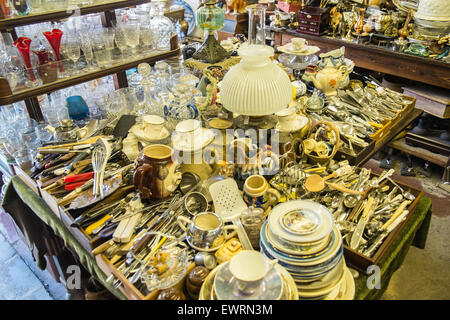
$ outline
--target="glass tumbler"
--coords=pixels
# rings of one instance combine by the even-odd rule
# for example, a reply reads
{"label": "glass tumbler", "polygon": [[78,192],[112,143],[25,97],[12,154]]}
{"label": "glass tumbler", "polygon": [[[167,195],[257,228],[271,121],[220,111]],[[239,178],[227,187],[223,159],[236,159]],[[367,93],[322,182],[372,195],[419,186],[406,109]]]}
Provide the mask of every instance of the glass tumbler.
{"label": "glass tumbler", "polygon": [[127,44],[131,49],[133,56],[137,51],[137,49],[139,45],[140,39],[140,24],[138,19],[136,18],[131,18],[131,16],[129,20],[125,25],[125,37]]}
{"label": "glass tumbler", "polygon": [[99,67],[104,67],[108,65],[110,63],[111,59],[111,51],[107,49],[107,47],[105,43],[101,40],[98,40],[94,42],[93,50],[95,59]]}
{"label": "glass tumbler", "polygon": [[48,130],[47,129],[47,124],[43,123],[39,123],[35,128],[35,130],[37,137],[41,144],[47,143],[47,142],[51,141],[53,137],[52,133]]}

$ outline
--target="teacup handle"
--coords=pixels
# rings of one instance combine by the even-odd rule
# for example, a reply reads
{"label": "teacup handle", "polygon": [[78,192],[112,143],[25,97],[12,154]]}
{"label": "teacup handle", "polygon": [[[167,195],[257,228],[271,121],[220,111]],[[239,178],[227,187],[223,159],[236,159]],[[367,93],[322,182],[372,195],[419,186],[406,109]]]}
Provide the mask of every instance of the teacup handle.
{"label": "teacup handle", "polygon": [[277,190],[273,188],[268,188],[267,191],[268,198],[272,197],[272,200],[268,201],[269,203],[269,205],[271,205],[275,204],[279,202],[281,198],[281,195],[278,190]]}
{"label": "teacup handle", "polygon": [[[237,233],[237,227],[233,225],[228,225],[223,228],[225,239],[228,240],[235,236]],[[232,232],[228,233],[227,230],[233,230]]]}
{"label": "teacup handle", "polygon": [[178,216],[177,221],[178,224],[183,231],[187,231],[187,225],[191,223],[191,220],[183,216]]}
{"label": "teacup handle", "polygon": [[270,260],[269,263],[268,261],[269,267],[265,275],[266,276],[273,268],[278,262],[278,259],[272,259],[274,260]]}

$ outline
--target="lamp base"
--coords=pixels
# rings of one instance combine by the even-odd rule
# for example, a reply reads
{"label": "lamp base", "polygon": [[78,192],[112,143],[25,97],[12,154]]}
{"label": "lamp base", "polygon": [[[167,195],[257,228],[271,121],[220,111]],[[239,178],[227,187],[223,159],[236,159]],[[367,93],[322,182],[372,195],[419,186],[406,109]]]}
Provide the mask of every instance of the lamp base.
{"label": "lamp base", "polygon": [[257,129],[268,130],[273,129],[277,123],[277,119],[276,116],[272,115],[260,116],[247,116],[241,115],[234,119],[237,128],[243,129],[245,130],[252,129],[259,130]]}
{"label": "lamp base", "polygon": [[230,57],[230,53],[225,50],[216,39],[212,33],[209,33],[208,37],[205,40],[201,47],[194,53],[193,58],[198,60],[205,61],[209,63],[216,63],[224,60]]}

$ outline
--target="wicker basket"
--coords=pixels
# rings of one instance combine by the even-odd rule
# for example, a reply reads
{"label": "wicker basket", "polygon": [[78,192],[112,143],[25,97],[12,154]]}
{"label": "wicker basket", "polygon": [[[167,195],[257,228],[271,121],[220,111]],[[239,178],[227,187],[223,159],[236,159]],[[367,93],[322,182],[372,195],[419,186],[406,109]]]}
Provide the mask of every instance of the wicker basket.
{"label": "wicker basket", "polygon": [[[328,130],[326,131],[334,131],[335,133],[336,138],[336,142],[334,146],[333,147],[332,152],[327,156],[317,156],[305,153],[310,161],[315,164],[325,165],[328,164],[335,155],[340,145],[340,136],[338,128],[333,124],[330,122],[324,121],[320,121],[312,125],[309,133],[308,138],[312,138],[313,137],[313,133],[317,127],[323,124],[327,125],[328,126]],[[304,151],[304,146],[303,149]]]}

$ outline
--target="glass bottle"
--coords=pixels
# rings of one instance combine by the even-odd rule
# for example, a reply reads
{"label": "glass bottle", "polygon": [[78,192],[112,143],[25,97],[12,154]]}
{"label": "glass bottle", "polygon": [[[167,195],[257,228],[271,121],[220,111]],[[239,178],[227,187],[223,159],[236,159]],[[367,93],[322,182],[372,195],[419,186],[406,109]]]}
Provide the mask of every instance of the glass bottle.
{"label": "glass bottle", "polygon": [[170,40],[172,35],[174,31],[174,27],[172,21],[168,17],[164,16],[165,10],[165,1],[156,1],[156,15],[150,21],[151,29],[155,31],[154,48],[158,50],[170,50]]}
{"label": "glass bottle", "polygon": [[266,218],[263,208],[256,208],[252,206],[245,210],[242,214],[240,218],[242,224],[245,230],[254,249],[257,250],[261,247],[259,245],[260,235],[260,231]]}
{"label": "glass bottle", "polygon": [[248,45],[265,45],[266,43],[265,25],[266,9],[265,7],[249,6],[246,8],[249,13],[249,18],[248,41]]}
{"label": "glass bottle", "polygon": [[146,114],[151,114],[156,115],[163,116],[163,104],[161,100],[156,93],[156,85],[155,81],[150,78],[143,79],[141,83],[143,87],[144,95],[144,109]]}
{"label": "glass bottle", "polygon": [[151,114],[161,116],[163,116],[163,104],[161,100],[156,93],[156,82],[155,78],[151,73],[151,68],[149,64],[145,63],[138,64],[138,73],[141,79],[140,78],[139,84],[142,88],[143,94],[143,99],[141,109],[142,113],[147,114]]}
{"label": "glass bottle", "polygon": [[158,61],[160,62],[155,63],[155,69],[156,83],[158,94],[158,95],[161,99],[163,104],[166,105],[169,103],[170,97],[170,92],[169,87],[171,76],[171,68],[169,64],[167,62],[163,61]]}

